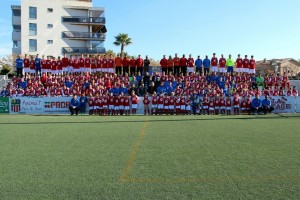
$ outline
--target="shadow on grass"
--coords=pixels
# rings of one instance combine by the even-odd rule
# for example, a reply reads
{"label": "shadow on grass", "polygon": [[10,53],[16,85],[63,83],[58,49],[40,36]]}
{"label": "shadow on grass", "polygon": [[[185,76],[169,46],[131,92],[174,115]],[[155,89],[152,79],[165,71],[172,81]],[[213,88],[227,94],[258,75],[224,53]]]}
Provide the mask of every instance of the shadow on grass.
{"label": "shadow on grass", "polygon": [[[234,116],[224,116],[224,118],[223,119],[221,115],[217,116],[219,117],[215,116],[216,118],[202,118],[200,117],[204,117],[203,115],[198,115],[199,118],[186,118],[186,119],[183,117],[191,117],[189,116],[177,116],[181,118],[177,119],[154,119],[158,116],[138,116],[142,118],[148,117],[146,118],[148,119],[140,120],[134,120],[130,121],[126,120],[106,120],[112,117],[116,117],[114,116],[100,116],[98,117],[99,121],[86,121],[82,122],[78,121],[63,121],[64,117],[71,117],[67,115],[31,115],[34,116],[61,117],[62,121],[50,122],[6,122],[0,123],[0,124],[7,125],[24,125],[29,124],[27,125],[36,124],[104,124],[127,123],[144,123],[145,121],[152,122],[176,122],[199,121],[211,121],[234,120],[247,120],[270,119],[283,119],[296,118],[300,118],[300,115],[287,115],[275,114],[273,115],[264,115]],[[94,118],[99,116],[97,116],[80,116],[81,117],[92,117]],[[133,117],[131,116],[117,116],[121,118],[124,117]],[[160,118],[163,117],[171,117],[169,116],[159,116]],[[209,117],[214,117],[209,115],[205,115],[205,116],[206,117],[211,116]],[[103,121],[100,120],[104,118],[104,119],[107,119]],[[177,117],[175,114],[174,116],[170,116],[173,117]],[[76,119],[77,116],[72,116]]]}

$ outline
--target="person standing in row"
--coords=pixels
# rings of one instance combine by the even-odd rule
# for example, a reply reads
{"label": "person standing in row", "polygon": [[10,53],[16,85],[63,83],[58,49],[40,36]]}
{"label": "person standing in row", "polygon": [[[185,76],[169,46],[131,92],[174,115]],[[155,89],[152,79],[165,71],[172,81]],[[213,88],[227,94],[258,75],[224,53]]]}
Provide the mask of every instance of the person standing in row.
{"label": "person standing in row", "polygon": [[[148,72],[149,72],[150,62],[149,57],[148,59],[148,55],[147,54],[145,59],[144,60],[144,64],[143,62],[144,66],[144,70],[143,71],[145,72],[143,72],[145,75],[147,71]],[[143,73],[141,71],[140,70],[141,74]]]}
{"label": "person standing in row", "polygon": [[203,59],[204,74],[204,76],[207,76],[209,74],[210,70],[211,61],[210,60],[206,54],[204,61]]}
{"label": "person standing in row", "polygon": [[180,58],[179,58],[177,53],[176,52],[174,59],[173,57],[174,69],[174,74],[175,76],[179,76],[180,72]]}
{"label": "person standing in row", "polygon": [[231,54],[229,54],[229,57],[226,61],[227,71],[229,74],[230,72],[232,76],[233,74],[233,68],[235,64],[234,60],[232,58]]}
{"label": "person standing in row", "polygon": [[17,73],[17,77],[21,77],[22,79],[23,75],[23,58],[22,60],[21,55],[19,55],[16,60],[16,65]]}
{"label": "person standing in row", "polygon": [[218,72],[218,58],[216,57],[216,53],[213,53],[213,57],[211,59],[212,72],[216,72],[214,73]]}
{"label": "person standing in row", "polygon": [[199,55],[198,56],[198,57],[196,61],[195,60],[196,72],[199,73],[201,76],[202,74],[202,68],[203,62]]}

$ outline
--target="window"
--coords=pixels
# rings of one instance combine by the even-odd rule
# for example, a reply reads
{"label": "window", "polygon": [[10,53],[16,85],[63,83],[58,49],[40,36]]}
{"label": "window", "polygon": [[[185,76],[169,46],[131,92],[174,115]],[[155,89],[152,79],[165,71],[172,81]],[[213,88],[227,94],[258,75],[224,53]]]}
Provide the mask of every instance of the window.
{"label": "window", "polygon": [[47,44],[53,44],[53,40],[47,40]]}
{"label": "window", "polygon": [[37,24],[35,23],[29,23],[29,35],[32,36],[37,35]]}
{"label": "window", "polygon": [[33,52],[37,51],[37,40],[35,39],[29,39],[29,51]]}
{"label": "window", "polygon": [[21,25],[13,25],[13,32],[21,32]]}
{"label": "window", "polygon": [[53,12],[53,8],[49,8],[47,9],[48,13],[52,13]]}
{"label": "window", "polygon": [[18,48],[18,41],[13,41],[13,48]]}
{"label": "window", "polygon": [[47,24],[47,28],[50,29],[52,29],[53,28],[53,24]]}
{"label": "window", "polygon": [[37,19],[37,8],[35,7],[29,7],[29,18],[32,19]]}
{"label": "window", "polygon": [[13,9],[12,12],[13,12],[13,16],[15,16],[20,17],[21,15],[21,10],[19,9]]}

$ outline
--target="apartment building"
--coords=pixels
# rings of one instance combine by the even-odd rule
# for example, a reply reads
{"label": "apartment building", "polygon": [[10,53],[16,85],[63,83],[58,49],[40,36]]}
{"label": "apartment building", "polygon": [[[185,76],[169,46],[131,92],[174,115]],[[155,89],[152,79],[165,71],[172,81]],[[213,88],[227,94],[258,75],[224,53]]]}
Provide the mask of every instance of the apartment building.
{"label": "apartment building", "polygon": [[12,5],[12,22],[13,30],[12,37],[13,43],[12,54],[29,54],[34,55],[38,53],[41,55],[58,56],[62,56],[64,53],[69,54],[98,54],[105,53],[104,42],[106,37],[105,14],[104,8],[93,7],[92,0],[21,0],[21,5]]}

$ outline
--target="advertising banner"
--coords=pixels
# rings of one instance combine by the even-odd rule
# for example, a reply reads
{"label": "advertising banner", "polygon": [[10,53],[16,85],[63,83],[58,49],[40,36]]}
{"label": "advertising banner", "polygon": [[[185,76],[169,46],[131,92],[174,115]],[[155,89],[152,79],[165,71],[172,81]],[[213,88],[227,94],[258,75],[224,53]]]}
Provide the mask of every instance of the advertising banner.
{"label": "advertising banner", "polygon": [[9,97],[0,97],[0,113],[9,113]]}
{"label": "advertising banner", "polygon": [[270,96],[270,99],[274,108],[274,113],[294,113],[296,110],[296,98],[292,96]]}

